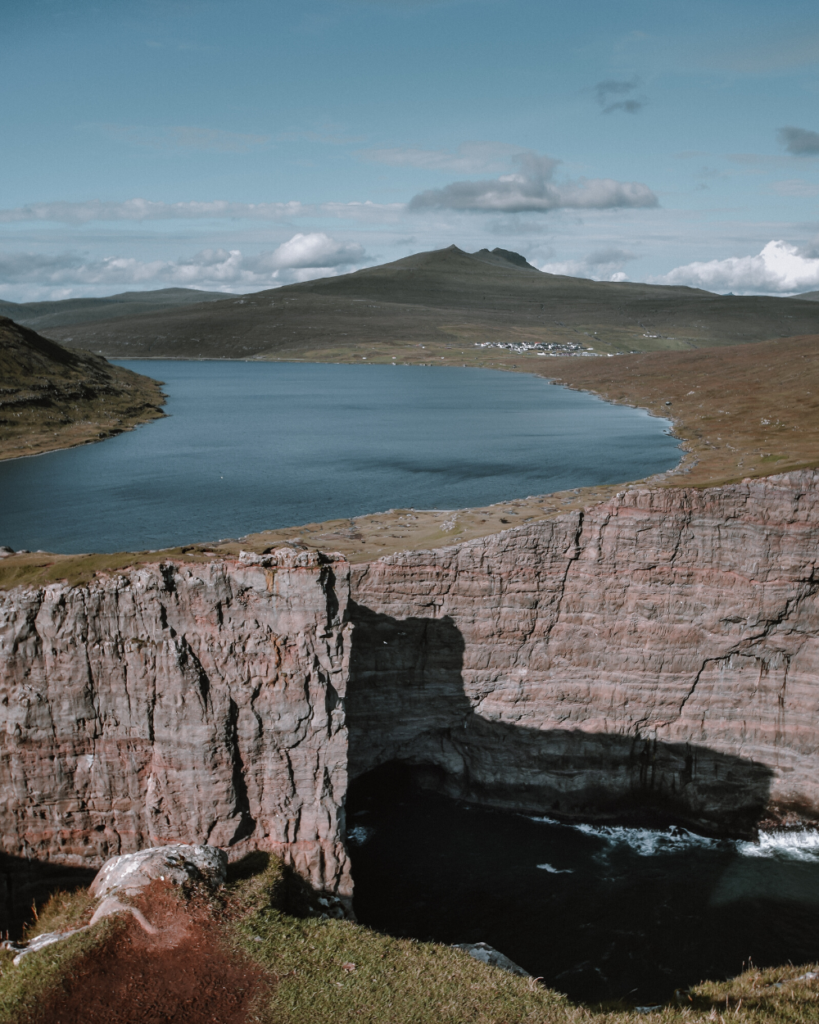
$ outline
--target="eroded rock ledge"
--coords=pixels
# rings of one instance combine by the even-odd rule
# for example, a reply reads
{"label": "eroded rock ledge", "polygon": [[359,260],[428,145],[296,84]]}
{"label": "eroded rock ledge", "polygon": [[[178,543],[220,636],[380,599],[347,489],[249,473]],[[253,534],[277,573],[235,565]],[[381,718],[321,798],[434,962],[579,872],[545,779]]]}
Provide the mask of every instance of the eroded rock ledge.
{"label": "eroded rock ledge", "polygon": [[8,856],[96,868],[109,856],[167,842],[210,843],[238,853],[255,846],[277,851],[315,886],[347,900],[352,887],[344,841],[343,809],[348,780],[390,761],[410,763],[439,789],[502,806],[565,814],[604,814],[655,806],[711,828],[743,829],[764,818],[819,818],[819,473],[803,472],[711,490],[631,490],[593,508],[441,550],[400,554],[352,568],[340,558],[288,551],[205,565],[162,564],[98,579],[88,586],[23,588],[0,594],[0,764],[2,847]]}

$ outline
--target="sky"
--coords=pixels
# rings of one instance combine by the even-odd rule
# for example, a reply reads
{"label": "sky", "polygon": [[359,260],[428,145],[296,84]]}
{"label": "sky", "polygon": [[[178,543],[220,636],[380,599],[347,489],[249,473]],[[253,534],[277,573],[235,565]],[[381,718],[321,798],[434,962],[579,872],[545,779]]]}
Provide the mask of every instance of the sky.
{"label": "sky", "polygon": [[541,270],[583,277],[691,285],[719,292],[789,294],[819,289],[819,4],[802,0],[683,0],[215,0],[0,0],[3,11],[3,98],[0,116],[0,299],[25,302],[178,286],[239,294],[353,270],[454,243],[467,251],[498,246],[520,252]]}

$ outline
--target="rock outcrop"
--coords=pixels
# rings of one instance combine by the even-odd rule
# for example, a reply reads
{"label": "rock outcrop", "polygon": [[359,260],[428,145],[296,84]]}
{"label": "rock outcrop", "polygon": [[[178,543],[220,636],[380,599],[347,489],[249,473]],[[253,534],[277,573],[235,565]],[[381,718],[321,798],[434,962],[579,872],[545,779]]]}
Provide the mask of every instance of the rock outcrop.
{"label": "rock outcrop", "polygon": [[346,901],[352,886],[344,843],[344,804],[349,780],[396,761],[410,766],[429,786],[499,806],[570,815],[612,814],[652,807],[713,828],[745,829],[764,818],[819,816],[819,473],[803,472],[715,489],[631,490],[596,508],[441,550],[398,554],[352,569],[341,559],[291,551],[203,565],[161,564],[100,578],[88,586],[11,590],[0,595],[0,841],[6,855],[95,868],[110,856],[171,842],[206,843],[240,853],[255,846],[278,852],[315,887]]}
{"label": "rock outcrop", "polygon": [[347,624],[343,621],[349,577],[348,563],[309,552],[282,551],[263,558],[192,566],[161,564],[99,579],[88,586],[15,590],[0,595],[0,754],[2,850],[15,857],[96,867],[111,856],[171,842],[193,842],[234,849],[262,846],[278,853],[315,886],[348,897],[351,888],[340,818],[347,784],[343,701],[348,672]]}
{"label": "rock outcrop", "polygon": [[89,888],[89,894],[98,901],[87,925],[67,930],[41,933],[29,941],[21,943],[7,940],[2,943],[2,948],[15,952],[13,962],[15,966],[32,953],[94,927],[99,922],[118,913],[132,916],[144,931],[155,936],[159,931],[132,902],[133,897],[141,896],[157,880],[169,887],[194,882],[216,888],[226,881],[228,858],[219,848],[200,845],[170,844],[114,857],[106,861]]}
{"label": "rock outcrop", "polygon": [[677,489],[627,491],[599,507],[447,549],[400,554],[353,569],[354,634],[347,702],[351,777],[394,759],[426,768],[428,785],[497,805],[583,815],[658,806],[704,825],[733,829],[750,826],[763,815],[819,815],[819,476],[805,472],[709,490]]}

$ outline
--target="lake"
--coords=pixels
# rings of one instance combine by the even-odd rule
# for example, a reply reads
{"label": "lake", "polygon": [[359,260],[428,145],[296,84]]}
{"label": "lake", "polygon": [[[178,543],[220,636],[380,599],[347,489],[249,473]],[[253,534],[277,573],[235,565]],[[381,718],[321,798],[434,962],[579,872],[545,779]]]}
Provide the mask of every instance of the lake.
{"label": "lake", "polygon": [[119,364],[166,382],[168,417],[99,443],[0,463],[0,545],[68,553],[155,549],[397,508],[462,508],[577,487],[633,480],[674,467],[681,457],[668,421],[554,385],[537,376],[471,368],[247,362],[149,360]]}

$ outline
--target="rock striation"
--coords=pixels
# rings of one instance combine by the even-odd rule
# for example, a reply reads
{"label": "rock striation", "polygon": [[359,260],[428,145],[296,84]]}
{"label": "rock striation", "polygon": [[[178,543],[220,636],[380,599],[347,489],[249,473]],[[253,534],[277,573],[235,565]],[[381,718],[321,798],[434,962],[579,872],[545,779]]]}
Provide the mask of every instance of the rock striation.
{"label": "rock striation", "polygon": [[385,762],[401,761],[427,769],[426,783],[455,794],[504,806],[585,815],[658,807],[705,826],[746,829],[763,817],[819,816],[819,475],[805,472],[710,489],[630,490],[595,508],[438,551],[398,554],[353,569],[354,633],[346,711],[350,732],[349,772],[354,778]]}
{"label": "rock striation", "polygon": [[341,814],[347,783],[343,701],[348,671],[348,626],[343,619],[349,582],[348,563],[310,552],[283,550],[268,556],[191,566],[160,564],[97,580],[87,586],[13,590],[0,595],[0,754],[2,849],[7,855],[95,868],[109,857],[167,843],[194,842],[241,851],[251,845],[276,851],[312,884],[344,897],[351,891],[347,858],[341,835]]}
{"label": "rock striation", "polygon": [[339,557],[287,550],[200,565],[165,563],[99,577],[89,585],[22,588],[0,593],[0,844],[8,857],[94,868],[111,856],[176,842],[217,845],[236,857],[252,847],[274,850],[316,888],[344,902],[353,892],[344,839],[344,807],[349,781],[398,763],[438,790],[499,806],[560,815],[608,815],[655,810],[715,829],[745,830],[767,821],[819,818],[819,473],[801,472],[713,489],[629,490],[594,508],[436,551],[397,554],[354,568]]}

